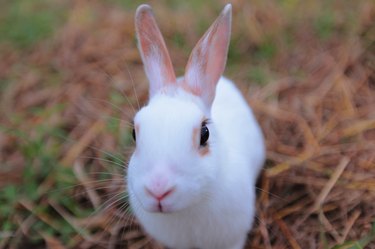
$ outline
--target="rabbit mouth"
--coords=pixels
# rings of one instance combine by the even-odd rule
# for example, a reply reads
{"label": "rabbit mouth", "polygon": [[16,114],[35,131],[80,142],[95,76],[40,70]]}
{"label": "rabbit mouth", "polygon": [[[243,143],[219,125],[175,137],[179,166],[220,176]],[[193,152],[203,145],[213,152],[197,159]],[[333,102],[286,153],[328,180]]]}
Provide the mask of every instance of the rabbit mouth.
{"label": "rabbit mouth", "polygon": [[173,204],[170,200],[164,200],[166,199],[158,200],[157,199],[150,197],[146,197],[146,198],[139,196],[138,195],[134,193],[135,199],[135,201],[139,203],[138,207],[149,213],[158,213],[163,214],[172,213],[176,211],[177,211]]}
{"label": "rabbit mouth", "polygon": [[172,213],[176,211],[171,204],[168,204],[162,201],[156,201],[152,203],[150,203],[141,205],[144,210],[144,211],[157,214],[157,213],[164,214]]}

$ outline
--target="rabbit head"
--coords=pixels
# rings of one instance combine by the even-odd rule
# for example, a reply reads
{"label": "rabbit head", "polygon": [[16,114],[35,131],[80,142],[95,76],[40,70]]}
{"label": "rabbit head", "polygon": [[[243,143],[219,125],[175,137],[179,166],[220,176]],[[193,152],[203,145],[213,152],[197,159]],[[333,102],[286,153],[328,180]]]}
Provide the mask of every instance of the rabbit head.
{"label": "rabbit head", "polygon": [[210,122],[210,110],[215,97],[216,85],[222,74],[225,67],[231,28],[231,5],[227,5],[217,19],[199,41],[193,50],[187,64],[184,77],[177,79],[163,38],[152,13],[151,8],[147,5],[142,5],[137,9],[135,22],[138,44],[147,77],[149,81],[149,103],[135,115],[133,133],[136,143],[136,147],[128,165],[128,187],[132,205],[138,205],[146,211],[168,213],[185,209],[209,197],[211,192],[215,191],[215,179],[219,169],[218,164],[220,159],[219,142],[215,128],[215,124]]}

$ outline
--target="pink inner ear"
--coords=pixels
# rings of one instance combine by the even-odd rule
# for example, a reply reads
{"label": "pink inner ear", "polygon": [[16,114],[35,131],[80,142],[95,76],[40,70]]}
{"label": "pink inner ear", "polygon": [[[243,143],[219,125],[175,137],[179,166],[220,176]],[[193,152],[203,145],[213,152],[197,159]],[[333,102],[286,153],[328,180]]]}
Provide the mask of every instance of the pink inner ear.
{"label": "pink inner ear", "polygon": [[172,84],[176,82],[176,78],[166,45],[149,6],[143,5],[137,10],[136,19],[136,27],[139,43],[139,47],[147,76],[148,76],[150,83],[150,93],[152,95],[166,85]]}
{"label": "pink inner ear", "polygon": [[162,72],[165,76],[166,83],[170,83],[175,81],[176,79],[173,71],[169,69],[173,68],[172,64],[170,60],[168,52],[163,39],[158,28],[155,24],[151,17],[146,15],[143,21],[143,25],[141,33],[138,35],[141,37],[140,41],[143,53],[146,60],[154,58],[156,63],[161,63]]}
{"label": "pink inner ear", "polygon": [[185,89],[200,97],[209,108],[214,100],[217,82],[220,78],[225,68],[230,36],[231,14],[231,7],[227,5],[221,14],[199,41],[193,50],[186,67],[185,79],[183,84]]}

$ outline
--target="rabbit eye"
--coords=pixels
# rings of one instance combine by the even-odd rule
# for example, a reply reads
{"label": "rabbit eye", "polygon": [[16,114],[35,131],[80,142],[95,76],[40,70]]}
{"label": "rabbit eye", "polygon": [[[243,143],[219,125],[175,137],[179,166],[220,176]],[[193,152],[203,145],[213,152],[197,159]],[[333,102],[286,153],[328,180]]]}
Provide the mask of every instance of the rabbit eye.
{"label": "rabbit eye", "polygon": [[132,134],[133,140],[136,141],[136,133],[134,128],[133,127]]}
{"label": "rabbit eye", "polygon": [[205,122],[202,123],[201,132],[200,144],[201,146],[205,146],[207,145],[207,141],[209,137],[209,129],[207,127]]}

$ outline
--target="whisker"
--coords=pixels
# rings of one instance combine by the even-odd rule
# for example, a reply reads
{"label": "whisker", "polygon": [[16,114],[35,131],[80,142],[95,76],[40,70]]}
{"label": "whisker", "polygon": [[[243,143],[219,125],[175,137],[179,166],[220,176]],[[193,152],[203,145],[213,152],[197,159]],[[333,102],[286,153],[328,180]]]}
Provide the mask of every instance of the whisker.
{"label": "whisker", "polygon": [[104,179],[100,180],[96,180],[88,181],[81,183],[72,185],[65,187],[59,188],[54,190],[50,190],[45,193],[47,194],[51,194],[62,191],[76,188],[77,187],[84,187],[84,184],[104,183],[109,182],[123,182],[123,180],[121,179]]}
{"label": "whisker", "polygon": [[[117,173],[105,172],[91,172],[87,174],[90,175],[94,175],[92,176],[101,175],[105,175],[116,176],[120,176],[122,178],[124,177],[124,174]],[[122,180],[124,179],[120,179]]]}
{"label": "whisker", "polygon": [[[127,102],[131,107],[133,111],[133,115],[132,115],[133,117],[136,111],[132,102],[129,98],[122,90],[118,90]],[[122,113],[130,120],[132,120],[132,117],[131,117],[120,108],[115,105],[112,103],[105,101],[108,105],[109,104],[118,110]],[[129,71],[127,65],[126,67],[127,71],[131,81],[132,82],[133,90],[135,94],[138,106],[139,109],[139,107],[138,98],[136,93],[134,90],[134,82],[132,77]],[[106,75],[110,81],[113,81],[113,78],[111,74],[104,70],[102,70]],[[119,69],[119,71],[123,71],[118,67],[120,66],[116,65]]]}
{"label": "whisker", "polygon": [[106,100],[92,97],[91,97],[87,99],[100,102],[102,102],[111,106],[122,113],[124,115],[130,120],[132,120],[132,117],[131,117],[119,107],[112,103]]}
{"label": "whisker", "polygon": [[265,193],[271,195],[271,196],[283,201],[287,201],[285,199],[277,195],[263,189],[258,187],[256,187],[256,189]]}
{"label": "whisker", "polygon": [[[121,159],[115,155],[109,152],[94,146],[90,145],[91,146],[86,146],[89,148],[94,150],[98,152],[100,152],[110,157],[115,158],[119,161],[124,164],[126,164],[126,161],[122,160],[124,159]],[[78,142],[70,138],[66,137],[63,136],[58,134],[59,135],[55,135],[58,137],[68,142],[72,142],[73,143]]]}
{"label": "whisker", "polygon": [[[107,210],[112,206],[117,203],[118,203],[119,199],[120,200],[124,198],[120,198],[115,201],[111,201],[119,197],[122,193],[117,193],[109,199],[103,203],[91,214],[86,218],[91,218],[98,214],[103,212]],[[84,229],[88,229],[89,225],[90,227],[90,222],[84,226]],[[112,203],[110,204],[108,206],[108,203]]]}
{"label": "whisker", "polygon": [[[116,214],[114,215],[113,215],[109,221],[105,223],[108,223],[106,224],[105,229],[109,228],[107,227],[109,226],[115,221],[117,220],[116,224],[117,226],[119,222],[122,221],[120,218],[118,218]],[[127,206],[128,205],[126,202],[122,204],[121,205],[117,210],[121,210],[122,208]]]}
{"label": "whisker", "polygon": [[124,165],[117,162],[115,162],[111,160],[98,157],[85,156],[81,156],[78,158],[85,159],[92,159],[101,161],[110,163],[121,167],[122,168],[124,168]]}
{"label": "whisker", "polygon": [[133,122],[128,121],[124,119],[116,117],[109,115],[102,115],[100,116],[104,119],[108,118],[106,119],[111,119],[119,121],[126,123],[124,124],[131,128],[135,127],[134,126]]}
{"label": "whisker", "polygon": [[134,80],[127,65],[125,64],[126,69],[131,81],[132,85],[133,92],[136,98],[138,109],[139,111],[140,107],[138,96],[135,88]]}

